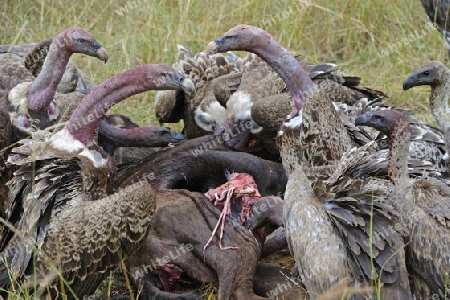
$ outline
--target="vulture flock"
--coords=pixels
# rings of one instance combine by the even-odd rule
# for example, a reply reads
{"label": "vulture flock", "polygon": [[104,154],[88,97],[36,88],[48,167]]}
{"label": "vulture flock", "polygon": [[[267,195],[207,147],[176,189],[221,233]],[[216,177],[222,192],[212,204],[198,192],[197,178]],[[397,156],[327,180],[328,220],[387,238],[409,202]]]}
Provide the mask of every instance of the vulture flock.
{"label": "vulture flock", "polygon": [[[430,107],[438,128],[423,123],[409,116],[410,112],[393,109],[383,102],[387,96],[382,92],[361,86],[359,77],[343,75],[332,63],[314,64],[285,49],[268,32],[250,25],[237,25],[207,45],[204,52],[195,54],[179,44],[176,63],[172,67],[162,64],[143,65],[116,75],[97,85],[69,59],[73,53],[87,54],[106,62],[109,54],[91,34],[78,26],[64,29],[54,37],[31,45],[0,45],[0,299],[24,294],[43,299],[84,299],[91,296],[112,271],[122,265],[135,287],[138,299],[200,299],[202,285],[217,282],[217,299],[317,299],[330,293],[332,299],[450,299],[450,128],[450,70],[438,61],[425,62],[403,81],[404,90],[423,85],[431,86]],[[105,114],[111,107],[129,96],[156,89],[155,112],[161,126],[138,126],[126,116]],[[449,44],[447,26],[450,1],[422,1],[425,10]],[[292,270],[284,268],[273,259],[265,264],[261,259],[288,249],[296,264]],[[184,121],[183,133],[172,132],[162,125]],[[244,58],[230,51],[248,51]]]}

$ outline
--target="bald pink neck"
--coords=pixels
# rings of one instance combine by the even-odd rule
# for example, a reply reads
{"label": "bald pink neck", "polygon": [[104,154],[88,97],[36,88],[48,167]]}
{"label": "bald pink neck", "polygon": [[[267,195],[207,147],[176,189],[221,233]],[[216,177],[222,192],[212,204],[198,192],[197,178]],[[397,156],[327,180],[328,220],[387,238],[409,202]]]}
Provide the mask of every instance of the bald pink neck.
{"label": "bald pink neck", "polygon": [[244,50],[252,52],[256,54],[266,61],[278,74],[284,81],[289,89],[291,95],[298,109],[301,110],[309,93],[317,89],[316,85],[312,81],[309,76],[292,54],[278,43],[272,36],[263,31],[257,39],[257,43]]}
{"label": "bald pink neck", "polygon": [[65,44],[65,32],[63,31],[54,38],[51,44],[41,71],[38,76],[28,88],[27,98],[28,100],[28,107],[33,110],[41,110],[46,109],[53,100],[58,85],[65,71],[66,66],[72,53]]}
{"label": "bald pink neck", "polygon": [[88,146],[92,145],[94,131],[101,119],[109,108],[123,100],[133,95],[158,88],[157,83],[153,78],[149,78],[149,66],[145,65],[116,75],[97,86],[87,95],[86,95],[73,113],[66,126],[70,133],[77,139]]}

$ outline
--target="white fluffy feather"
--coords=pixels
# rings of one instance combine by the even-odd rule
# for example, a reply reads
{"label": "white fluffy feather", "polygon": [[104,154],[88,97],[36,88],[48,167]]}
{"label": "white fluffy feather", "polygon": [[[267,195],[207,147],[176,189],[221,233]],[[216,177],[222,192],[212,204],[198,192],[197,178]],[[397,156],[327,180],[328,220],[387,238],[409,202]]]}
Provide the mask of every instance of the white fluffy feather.
{"label": "white fluffy feather", "polygon": [[247,120],[251,121],[252,127],[249,131],[255,134],[259,132],[263,129],[252,119],[251,113],[251,109],[253,105],[253,101],[250,95],[242,91],[236,91],[230,98],[227,103],[227,112],[228,116],[231,121],[243,120]]}
{"label": "white fluffy feather", "polygon": [[224,125],[226,121],[226,109],[222,106],[217,101],[213,101],[207,105],[205,109],[202,109],[203,106],[201,105],[196,108],[194,117],[197,125],[206,131],[214,131],[213,126],[217,123]]}
{"label": "white fluffy feather", "polygon": [[23,82],[17,85],[9,91],[8,96],[10,103],[15,109],[14,110],[16,115],[18,115],[23,114],[28,115],[28,103],[27,94],[28,88],[31,83],[32,82]]}
{"label": "white fluffy feather", "polygon": [[298,115],[290,120],[286,123],[285,124],[286,127],[294,128],[299,127],[302,123],[302,111],[301,109],[298,113]]}
{"label": "white fluffy feather", "polygon": [[96,151],[92,151],[89,149],[82,143],[78,140],[74,138],[72,134],[66,128],[62,129],[50,137],[49,141],[51,145],[54,149],[60,150],[78,157],[85,157],[92,161],[93,165],[97,168],[104,166],[108,162]]}
{"label": "white fluffy feather", "polygon": [[250,95],[246,93],[241,91],[236,91],[230,98],[227,103],[227,110],[230,117],[232,121],[239,120],[247,120],[251,119],[251,108],[253,105],[253,101]]}

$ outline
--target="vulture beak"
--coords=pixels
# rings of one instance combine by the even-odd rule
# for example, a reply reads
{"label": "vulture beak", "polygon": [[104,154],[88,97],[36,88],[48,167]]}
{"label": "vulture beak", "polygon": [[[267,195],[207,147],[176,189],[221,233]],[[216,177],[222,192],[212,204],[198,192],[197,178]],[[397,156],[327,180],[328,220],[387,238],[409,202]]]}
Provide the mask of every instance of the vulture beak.
{"label": "vulture beak", "polygon": [[417,75],[416,73],[412,73],[407,77],[403,83],[403,90],[408,90],[413,87],[417,85],[418,81],[417,79]]}
{"label": "vulture beak", "polygon": [[183,134],[175,132],[172,132],[171,134],[171,138],[175,139],[177,142],[180,141],[184,140],[185,138],[185,136]]}
{"label": "vulture beak", "polygon": [[360,115],[355,118],[355,125],[363,125],[363,126],[367,123],[367,119],[368,119],[366,114],[362,115]]}
{"label": "vulture beak", "polygon": [[221,38],[217,38],[216,40],[209,42],[206,48],[206,54],[208,55],[212,55],[218,53],[219,48],[218,46],[220,41],[219,39]]}
{"label": "vulture beak", "polygon": [[179,82],[181,82],[181,87],[186,94],[190,97],[192,97],[195,93],[196,89],[194,83],[188,78],[180,74]]}
{"label": "vulture beak", "polygon": [[356,126],[360,125],[365,126],[370,123],[369,122],[372,116],[371,113],[365,113],[367,114],[358,115],[355,119],[355,124]]}
{"label": "vulture beak", "polygon": [[100,44],[96,43],[95,42],[94,46],[98,47],[97,54],[98,59],[99,59],[105,62],[106,63],[108,59],[108,54],[105,48],[103,48]]}

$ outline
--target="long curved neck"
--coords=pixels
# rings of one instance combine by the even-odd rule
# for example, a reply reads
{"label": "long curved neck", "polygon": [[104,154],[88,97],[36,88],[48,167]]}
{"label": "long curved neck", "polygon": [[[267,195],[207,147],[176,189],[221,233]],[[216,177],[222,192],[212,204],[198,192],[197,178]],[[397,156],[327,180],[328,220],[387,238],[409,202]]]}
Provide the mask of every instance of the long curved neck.
{"label": "long curved neck", "polygon": [[97,86],[87,95],[86,95],[73,113],[66,126],[70,133],[77,139],[89,147],[93,142],[93,133],[99,122],[109,108],[123,100],[133,95],[153,89],[157,89],[157,84],[149,75],[145,70],[146,66],[141,67],[130,70],[114,76]]}
{"label": "long curved neck", "polygon": [[402,185],[406,183],[408,179],[408,168],[409,150],[409,146],[411,134],[408,121],[405,121],[395,127],[389,138],[388,170],[388,175],[394,182],[397,186]]}
{"label": "long curved neck", "polygon": [[264,37],[264,41],[265,45],[252,48],[253,49],[244,49],[256,54],[266,61],[278,74],[284,81],[288,87],[291,95],[296,105],[300,105],[297,109],[302,109],[303,106],[309,93],[317,89],[316,85],[312,81],[309,76],[292,54],[283,47],[272,37],[268,34],[268,38]]}
{"label": "long curved neck", "polygon": [[432,89],[429,101],[430,105],[431,112],[433,116],[438,124],[440,128],[444,129],[450,127],[450,110],[448,105],[448,101],[450,94],[450,72],[446,70],[446,75],[447,79],[443,85],[437,86]]}
{"label": "long curved neck", "polygon": [[41,110],[46,109],[53,99],[56,92],[56,89],[65,71],[66,66],[73,52],[68,49],[65,44],[64,39],[61,35],[57,35],[53,40],[49,48],[49,51],[46,57],[41,71],[38,76],[29,87],[27,95],[28,103],[28,107],[33,110]]}

